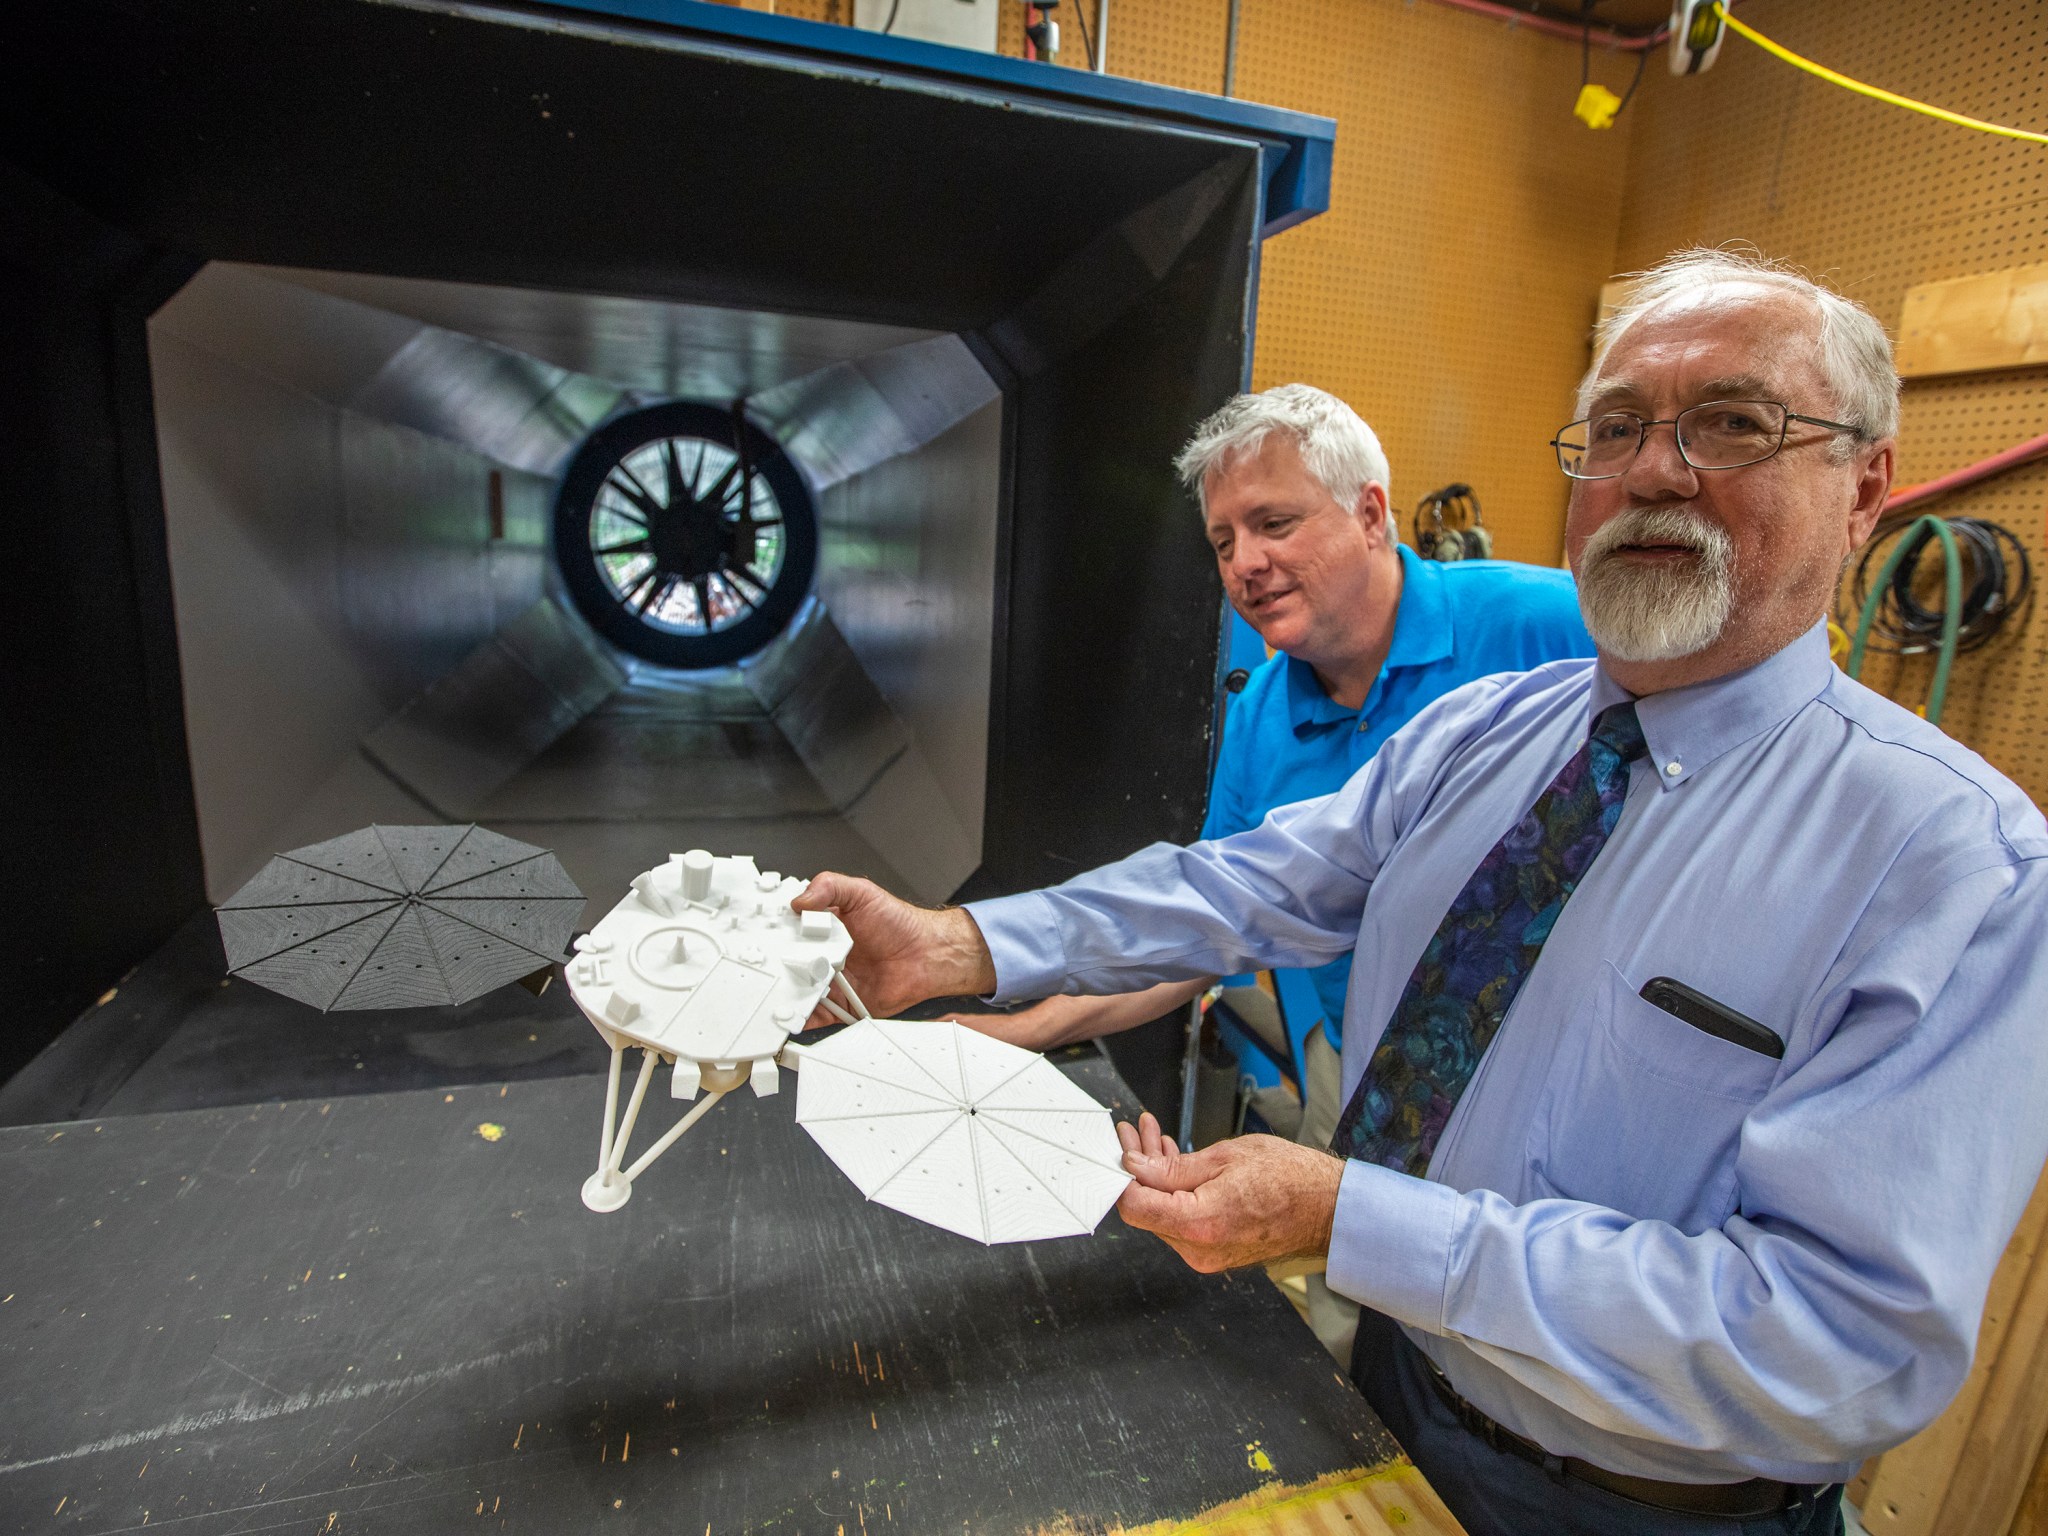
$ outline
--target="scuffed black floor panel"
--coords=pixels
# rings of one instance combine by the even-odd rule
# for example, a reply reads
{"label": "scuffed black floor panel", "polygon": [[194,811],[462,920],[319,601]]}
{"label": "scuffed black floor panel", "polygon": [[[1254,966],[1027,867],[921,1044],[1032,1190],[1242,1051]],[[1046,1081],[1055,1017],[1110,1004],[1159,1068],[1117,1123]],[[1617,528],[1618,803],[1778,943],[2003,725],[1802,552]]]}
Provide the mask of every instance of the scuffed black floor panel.
{"label": "scuffed black floor panel", "polygon": [[[164,1528],[195,1532],[770,1533],[783,1536],[1104,1531],[1179,1520],[1256,1491],[1388,1466],[1399,1449],[1258,1270],[1203,1277],[1111,1213],[1094,1236],[985,1248],[864,1200],[793,1120],[794,1077],[772,1098],[735,1093],[645,1176],[623,1211],[594,1216],[576,1194],[595,1157],[602,1084],[566,1081],[252,1107],[0,1132],[0,1221],[14,1237],[0,1377],[36,1386],[0,1396],[0,1529],[93,1532]],[[1129,1115],[1130,1097],[1103,1061],[1069,1067],[1081,1088]]]}

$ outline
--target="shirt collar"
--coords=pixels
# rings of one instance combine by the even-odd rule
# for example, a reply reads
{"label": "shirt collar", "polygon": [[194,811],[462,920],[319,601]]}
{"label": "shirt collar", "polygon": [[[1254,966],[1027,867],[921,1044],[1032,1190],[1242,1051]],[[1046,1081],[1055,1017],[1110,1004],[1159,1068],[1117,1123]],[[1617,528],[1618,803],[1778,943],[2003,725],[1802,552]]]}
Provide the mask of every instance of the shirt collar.
{"label": "shirt collar", "polygon": [[1424,665],[1450,658],[1454,651],[1453,621],[1441,563],[1421,558],[1405,545],[1397,545],[1403,576],[1403,587],[1385,667],[1390,668]]}
{"label": "shirt collar", "polygon": [[[1683,783],[1725,753],[1784,722],[1824,691],[1833,668],[1824,620],[1770,657],[1746,670],[1635,701],[1656,778],[1667,791]],[[1588,705],[1592,720],[1608,707],[1631,699],[1602,666],[1596,666]]]}
{"label": "shirt collar", "polygon": [[[1451,657],[1454,652],[1453,619],[1440,564],[1419,558],[1408,546],[1397,544],[1403,583],[1388,654],[1380,676],[1395,668],[1427,665]],[[1286,666],[1287,699],[1290,724],[1295,728],[1357,718],[1361,710],[1343,708],[1328,696],[1308,663],[1289,655]]]}
{"label": "shirt collar", "polygon": [[1297,730],[1308,726],[1355,719],[1360,711],[1341,707],[1327,694],[1310,664],[1294,655],[1287,655],[1285,664],[1288,713],[1291,726]]}

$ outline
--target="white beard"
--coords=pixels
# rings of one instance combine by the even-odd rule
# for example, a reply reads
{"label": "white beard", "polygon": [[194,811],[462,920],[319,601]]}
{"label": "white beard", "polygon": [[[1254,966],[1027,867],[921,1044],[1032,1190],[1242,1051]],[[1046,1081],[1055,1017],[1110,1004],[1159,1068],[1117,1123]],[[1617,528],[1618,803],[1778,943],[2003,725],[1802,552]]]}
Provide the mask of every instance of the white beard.
{"label": "white beard", "polygon": [[[1637,507],[1618,513],[1593,534],[1582,552],[1578,572],[1579,601],[1588,630],[1602,652],[1618,660],[1635,663],[1659,662],[1695,654],[1713,644],[1724,631],[1735,602],[1732,543],[1722,530],[1690,509]],[[1641,566],[1612,558],[1623,544],[1677,544],[1695,551],[1692,559],[1667,565]]]}

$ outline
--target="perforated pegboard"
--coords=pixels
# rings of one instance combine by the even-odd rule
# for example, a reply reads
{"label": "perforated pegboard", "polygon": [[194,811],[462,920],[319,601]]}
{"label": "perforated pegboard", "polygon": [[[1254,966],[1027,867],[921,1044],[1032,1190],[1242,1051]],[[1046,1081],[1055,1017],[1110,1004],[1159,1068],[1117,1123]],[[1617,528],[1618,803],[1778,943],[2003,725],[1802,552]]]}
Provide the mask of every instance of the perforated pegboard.
{"label": "perforated pegboard", "polygon": [[1229,0],[1110,0],[1108,65],[1111,73],[1190,90],[1220,95],[1223,85]]}
{"label": "perforated pegboard", "polygon": [[[1344,396],[1376,427],[1388,451],[1403,521],[1422,493],[1459,479],[1477,488],[1500,555],[1552,565],[1560,559],[1565,488],[1546,442],[1569,414],[1600,282],[1610,273],[1628,128],[1593,134],[1570,116],[1581,67],[1576,48],[1485,18],[1401,0],[1242,0],[1236,87],[1242,97],[1339,119],[1331,210],[1265,244],[1253,385],[1305,380]],[[1112,72],[1213,93],[1223,84],[1229,0],[1111,0],[1108,55]],[[1623,88],[1631,62],[1594,51],[1594,77]]]}
{"label": "perforated pegboard", "polygon": [[[1974,133],[1861,98],[1813,79],[1731,36],[1712,72],[1689,80],[1658,76],[1641,93],[1617,248],[1617,269],[1639,267],[1680,246],[1740,239],[1801,264],[1869,306],[1894,333],[1910,285],[2041,261],[2048,248],[2048,149]],[[1975,0],[1965,8],[1927,0],[1874,0],[1851,7],[1751,0],[1741,16],[1768,37],[1858,79],[1985,119],[2038,130],[2048,128],[2048,13],[2037,0]],[[2048,799],[2048,626],[2037,606],[2031,622],[1957,663],[1942,726],[2009,774],[2039,802]],[[1909,382],[1905,387],[1898,474],[1900,484],[1927,481],[2048,429],[2048,372],[2016,370]],[[2043,561],[2048,468],[2035,464],[1928,508],[2000,521],[2022,537],[2039,572]],[[1926,661],[1877,659],[1864,678],[1912,706],[1924,702],[1932,668]]]}
{"label": "perforated pegboard", "polygon": [[[2018,782],[2039,803],[2048,800],[2048,620],[2037,597],[2032,612],[2013,619],[1984,649],[1957,659],[1940,724]],[[1909,384],[1902,428],[1902,480],[1925,480],[2048,429],[2048,376],[2017,373]],[[2025,544],[2039,584],[2044,572],[2043,510],[2048,508],[2048,463],[2035,463],[1921,510],[1984,518],[2010,528]],[[1879,656],[1865,666],[1863,680],[1912,708],[1924,705],[1933,674],[1933,658]],[[1931,552],[1921,563],[1920,599],[1933,607],[1940,602],[1939,557]]]}
{"label": "perforated pegboard", "polygon": [[[1612,265],[1613,212],[1621,198],[1627,127],[1593,133],[1570,115],[1579,88],[1580,54],[1570,45],[1440,6],[1371,0],[1244,0],[1237,78],[1242,95],[1339,119],[1332,208],[1266,245],[1253,382],[1260,387],[1300,378],[1344,395],[1377,429],[1389,453],[1400,508],[1449,481],[1467,481],[1479,492],[1499,555],[1551,565],[1560,559],[1566,486],[1547,441],[1569,416],[1599,283]],[[1593,76],[1622,89],[1632,63],[1594,52]]]}

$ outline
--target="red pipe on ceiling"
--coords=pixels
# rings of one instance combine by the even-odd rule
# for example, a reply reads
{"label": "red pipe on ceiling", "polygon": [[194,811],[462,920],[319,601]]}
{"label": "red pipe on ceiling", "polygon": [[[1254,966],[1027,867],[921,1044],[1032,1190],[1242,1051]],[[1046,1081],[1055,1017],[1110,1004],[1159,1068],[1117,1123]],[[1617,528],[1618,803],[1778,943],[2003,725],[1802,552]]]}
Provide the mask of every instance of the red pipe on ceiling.
{"label": "red pipe on ceiling", "polygon": [[1435,3],[1527,27],[1536,32],[1575,42],[1590,41],[1605,48],[1631,52],[1642,52],[1661,44],[1669,35],[1668,24],[1647,35],[1630,35],[1605,27],[1586,27],[1527,12],[1494,0],[1435,0]]}

